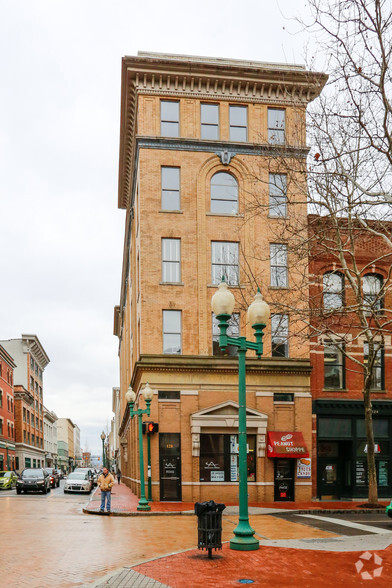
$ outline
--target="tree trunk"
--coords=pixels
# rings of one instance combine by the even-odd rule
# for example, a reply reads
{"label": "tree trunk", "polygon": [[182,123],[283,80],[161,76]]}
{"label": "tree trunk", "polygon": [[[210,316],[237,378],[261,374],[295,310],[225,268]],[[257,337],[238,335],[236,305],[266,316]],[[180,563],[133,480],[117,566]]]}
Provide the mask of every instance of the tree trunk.
{"label": "tree trunk", "polygon": [[367,385],[363,392],[364,398],[365,420],[366,431],[367,447],[368,481],[368,503],[372,505],[378,505],[378,493],[376,469],[375,458],[375,448],[373,427],[371,395]]}

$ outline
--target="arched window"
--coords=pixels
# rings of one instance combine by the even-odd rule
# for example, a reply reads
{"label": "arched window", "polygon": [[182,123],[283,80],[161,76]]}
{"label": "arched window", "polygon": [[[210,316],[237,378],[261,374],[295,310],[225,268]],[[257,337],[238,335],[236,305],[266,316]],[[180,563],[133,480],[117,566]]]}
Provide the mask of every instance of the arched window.
{"label": "arched window", "polygon": [[326,272],[323,276],[323,303],[324,309],[333,309],[342,308],[344,301],[344,276],[339,272]]}
{"label": "arched window", "polygon": [[372,310],[376,311],[381,309],[383,305],[382,303],[382,299],[380,295],[383,283],[383,278],[378,274],[373,273],[364,275],[362,281],[363,295],[364,305],[369,306]]}
{"label": "arched window", "polygon": [[226,172],[218,172],[211,178],[211,212],[227,214],[238,214],[238,184],[235,178],[230,174]]}

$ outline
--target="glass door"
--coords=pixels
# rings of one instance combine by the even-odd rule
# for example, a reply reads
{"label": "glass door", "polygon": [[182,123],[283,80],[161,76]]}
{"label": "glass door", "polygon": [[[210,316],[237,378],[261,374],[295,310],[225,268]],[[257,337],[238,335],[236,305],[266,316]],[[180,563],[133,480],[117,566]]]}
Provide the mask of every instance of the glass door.
{"label": "glass door", "polygon": [[160,433],[159,438],[160,479],[160,501],[181,501],[181,458],[180,433]]}
{"label": "glass door", "polygon": [[292,458],[275,458],[275,476],[274,499],[276,501],[294,501],[294,465],[296,460]]}

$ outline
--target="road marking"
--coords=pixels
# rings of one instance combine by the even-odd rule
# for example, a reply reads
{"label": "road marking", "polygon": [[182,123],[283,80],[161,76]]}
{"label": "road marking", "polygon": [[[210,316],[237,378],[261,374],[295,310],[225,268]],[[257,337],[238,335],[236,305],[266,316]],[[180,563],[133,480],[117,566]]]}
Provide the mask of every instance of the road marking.
{"label": "road marking", "polygon": [[334,524],[349,527],[355,529],[366,531],[370,533],[381,534],[391,533],[391,530],[383,529],[369,525],[365,525],[357,523],[334,518],[307,514],[301,514],[297,515],[305,518],[317,519],[317,520],[329,522]]}

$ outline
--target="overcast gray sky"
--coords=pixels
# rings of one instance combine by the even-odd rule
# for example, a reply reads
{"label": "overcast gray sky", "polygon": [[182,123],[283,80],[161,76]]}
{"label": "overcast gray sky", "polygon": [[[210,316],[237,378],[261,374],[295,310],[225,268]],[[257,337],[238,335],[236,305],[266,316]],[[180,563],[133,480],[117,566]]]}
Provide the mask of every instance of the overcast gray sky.
{"label": "overcast gray sky", "polygon": [[117,209],[117,197],[121,56],[136,55],[138,50],[224,57],[274,62],[303,63],[305,37],[290,34],[296,27],[286,19],[306,4],[305,0],[242,0],[200,0],[196,3],[176,0],[137,2],[133,0],[0,0],[0,212],[1,281],[0,292],[0,339],[17,338],[23,333],[35,333],[51,359],[44,376],[44,403],[60,417],[69,417],[81,427],[81,445],[97,453],[102,445],[98,436],[111,418],[111,388],[119,384],[118,341],[113,335],[113,308],[119,299],[125,212]]}

